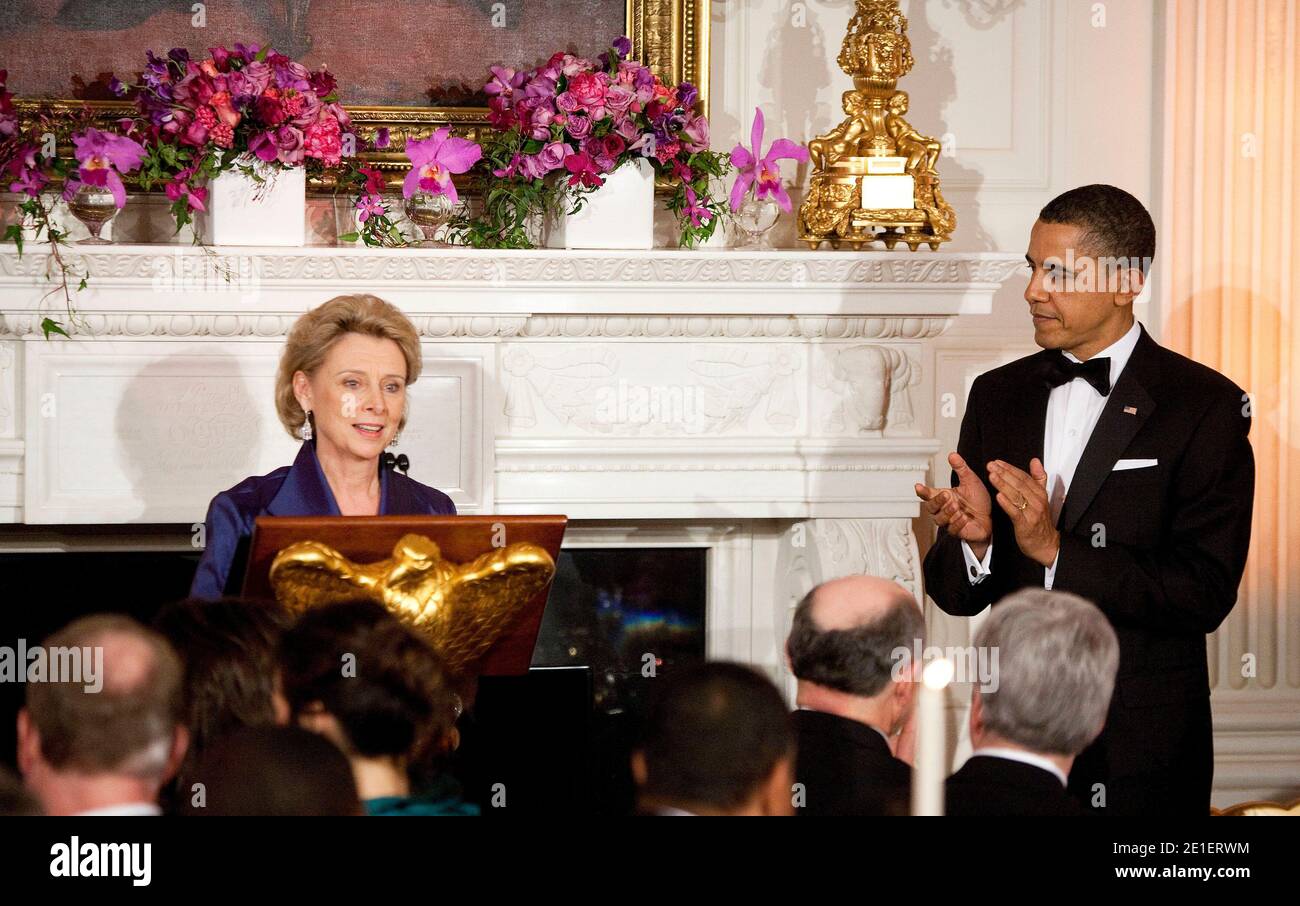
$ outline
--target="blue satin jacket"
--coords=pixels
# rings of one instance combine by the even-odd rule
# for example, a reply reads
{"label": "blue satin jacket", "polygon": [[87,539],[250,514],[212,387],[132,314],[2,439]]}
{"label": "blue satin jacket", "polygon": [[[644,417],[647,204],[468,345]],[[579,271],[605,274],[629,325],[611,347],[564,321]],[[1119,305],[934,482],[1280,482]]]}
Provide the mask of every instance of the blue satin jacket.
{"label": "blue satin jacket", "polygon": [[[242,568],[256,518],[261,515],[280,516],[342,515],[315,454],[315,442],[305,442],[291,467],[282,467],[264,476],[250,477],[212,499],[206,518],[206,546],[191,586],[190,597],[214,600],[226,594],[240,594],[230,573],[237,563]],[[379,515],[455,515],[455,505],[447,495],[380,465],[381,501]]]}

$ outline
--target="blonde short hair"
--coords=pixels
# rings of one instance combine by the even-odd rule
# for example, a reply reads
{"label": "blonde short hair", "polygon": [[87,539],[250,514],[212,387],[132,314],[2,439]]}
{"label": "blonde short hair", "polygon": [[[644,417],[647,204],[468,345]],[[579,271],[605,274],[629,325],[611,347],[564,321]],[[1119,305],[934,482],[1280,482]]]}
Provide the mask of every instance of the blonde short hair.
{"label": "blonde short hair", "polygon": [[[414,384],[421,373],[422,359],[418,334],[413,323],[395,306],[371,294],[355,294],[335,297],[300,316],[289,333],[276,378],[276,407],[278,416],[286,431],[296,439],[300,439],[300,429],[306,421],[306,414],[294,394],[293,377],[300,370],[310,377],[322,363],[333,345],[345,334],[354,333],[392,340],[399,346],[406,363],[406,385]],[[405,427],[407,414],[404,410],[399,430]]]}

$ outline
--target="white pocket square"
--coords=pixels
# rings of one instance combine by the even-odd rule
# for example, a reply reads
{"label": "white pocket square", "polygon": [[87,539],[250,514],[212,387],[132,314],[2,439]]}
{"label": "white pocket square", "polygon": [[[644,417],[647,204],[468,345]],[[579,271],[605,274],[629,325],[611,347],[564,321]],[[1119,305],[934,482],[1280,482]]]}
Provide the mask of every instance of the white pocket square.
{"label": "white pocket square", "polygon": [[1123,459],[1117,460],[1112,471],[1128,470],[1146,468],[1154,466],[1158,464],[1158,459]]}

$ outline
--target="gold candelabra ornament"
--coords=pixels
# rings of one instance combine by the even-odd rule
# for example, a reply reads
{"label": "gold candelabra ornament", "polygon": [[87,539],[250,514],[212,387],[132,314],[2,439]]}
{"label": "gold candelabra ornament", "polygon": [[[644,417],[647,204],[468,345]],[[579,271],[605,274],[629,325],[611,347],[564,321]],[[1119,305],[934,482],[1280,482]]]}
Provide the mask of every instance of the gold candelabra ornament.
{"label": "gold candelabra ornament", "polygon": [[901,241],[914,251],[926,243],[933,251],[950,238],[956,222],[955,213],[942,196],[936,165],[942,146],[937,140],[919,133],[904,117],[908,109],[908,94],[896,88],[898,80],[915,64],[898,0],[857,0],[857,9],[849,25],[837,62],[854,81],[854,89],[843,93],[844,119],[838,126],[808,143],[812,173],[808,195],[798,211],[798,237],[813,249],[828,241],[834,249],[847,242],[854,250],[878,241],[891,250]]}
{"label": "gold candelabra ornament", "polygon": [[444,560],[437,544],[423,535],[407,534],[398,541],[390,558],[370,564],[356,564],[327,545],[314,541],[297,542],[279,551],[268,573],[276,598],[292,612],[300,613],[312,607],[363,598],[378,601],[395,616],[428,638],[454,674],[466,674],[511,627],[528,602],[550,582],[556,566],[546,549],[526,541],[510,544],[461,565]]}

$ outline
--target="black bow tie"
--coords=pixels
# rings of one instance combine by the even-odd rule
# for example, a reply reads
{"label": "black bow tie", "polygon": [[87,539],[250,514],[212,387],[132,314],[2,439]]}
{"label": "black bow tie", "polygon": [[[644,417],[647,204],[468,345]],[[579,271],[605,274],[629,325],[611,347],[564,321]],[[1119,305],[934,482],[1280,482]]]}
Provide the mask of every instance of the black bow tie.
{"label": "black bow tie", "polygon": [[1101,396],[1108,396],[1111,389],[1110,380],[1110,359],[1106,357],[1095,357],[1083,362],[1076,363],[1069,360],[1062,354],[1054,354],[1045,357],[1041,373],[1045,382],[1052,388],[1062,385],[1076,378],[1082,378],[1094,387]]}

